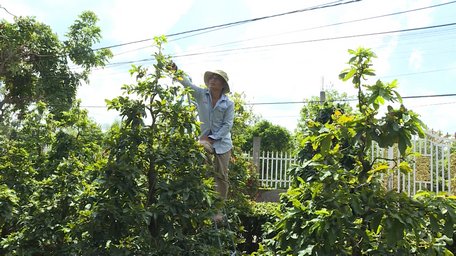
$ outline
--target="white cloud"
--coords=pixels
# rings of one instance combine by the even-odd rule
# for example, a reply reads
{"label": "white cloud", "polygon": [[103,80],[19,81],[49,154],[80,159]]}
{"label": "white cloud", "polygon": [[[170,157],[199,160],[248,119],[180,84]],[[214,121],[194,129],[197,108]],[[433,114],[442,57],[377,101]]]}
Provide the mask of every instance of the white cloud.
{"label": "white cloud", "polygon": [[[407,28],[421,27],[428,26],[432,21],[432,14],[433,10],[431,9],[426,9],[415,12],[414,12],[407,14]],[[423,7],[432,5],[433,0],[417,0],[413,1],[407,1],[408,5],[407,7],[410,9],[414,9],[421,8]]]}
{"label": "white cloud", "polygon": [[134,1],[122,0],[115,0],[109,9],[109,17],[112,26],[109,32],[110,33],[109,37],[119,42],[126,42],[144,39],[167,33],[169,30],[191,6],[194,1],[179,1],[175,0],[161,1],[156,1],[138,0]]}
{"label": "white cloud", "polygon": [[[193,1],[187,1],[183,2],[179,1],[133,1],[117,0],[111,2],[111,6],[105,6],[106,9],[100,12],[100,19],[110,26],[102,28],[105,40],[122,43],[145,39],[167,33],[171,28],[190,7]],[[89,85],[85,84],[78,90],[78,97],[82,99],[82,106],[89,106],[90,115],[104,126],[119,118],[117,112],[108,110],[100,106],[105,106],[105,99],[111,99],[121,94],[120,88],[123,84],[132,82],[128,72],[130,64],[114,67],[96,71],[91,76],[91,80]],[[110,61],[113,63],[150,58],[153,50],[151,41],[147,41],[143,43],[128,45],[124,47],[112,49],[116,56]],[[143,62],[142,65],[150,65],[150,62]]]}
{"label": "white cloud", "polygon": [[12,15],[19,16],[31,16],[35,15],[32,9],[26,4],[19,1],[9,0],[3,0],[0,4],[1,8],[2,7],[6,9],[0,9],[0,19],[4,19],[8,21],[9,22],[13,22],[14,20],[14,16]]}
{"label": "white cloud", "polygon": [[[251,102],[302,101],[313,96],[318,96],[322,85],[322,76],[325,80],[325,87],[332,83],[334,89],[353,95],[354,91],[351,84],[339,82],[338,75],[345,67],[349,57],[347,50],[356,48],[360,46],[371,48],[380,56],[374,67],[382,72],[389,70],[388,60],[397,44],[395,36],[375,37],[360,37],[337,40],[327,40],[315,42],[303,42],[311,40],[392,30],[400,27],[400,23],[392,19],[385,19],[354,23],[349,26],[342,25],[308,30],[315,27],[336,22],[353,20],[362,8],[364,17],[378,16],[385,7],[384,3],[369,2],[342,8],[333,8],[339,10],[343,9],[337,17],[333,16],[336,12],[330,9],[290,15],[286,17],[276,18],[247,25],[243,34],[238,40],[260,37],[260,39],[246,41],[241,47],[297,42],[301,41],[302,43],[290,44],[253,50],[249,50],[244,53],[224,57],[223,62],[229,65],[234,77],[234,91],[244,91]],[[253,107],[267,119],[293,130],[298,118],[301,105],[288,106],[270,105],[262,105]],[[280,4],[262,4],[256,1],[246,1],[251,9],[252,17],[260,16],[303,8],[302,2],[297,1],[284,7]],[[287,116],[287,121],[281,120],[281,116]],[[309,2],[306,6],[312,6]],[[295,120],[290,116],[296,116]]]}
{"label": "white cloud", "polygon": [[[338,78],[339,72],[346,67],[349,56],[346,49],[354,49],[360,46],[372,49],[379,57],[373,61],[378,77],[410,72],[403,70],[409,60],[415,71],[428,63],[421,51],[415,50],[410,54],[410,49],[421,49],[414,45],[398,53],[397,48],[403,44],[402,36],[395,34],[349,38],[336,40],[331,38],[343,36],[398,30],[432,24],[437,8],[400,15],[396,15],[375,19],[366,18],[432,5],[430,0],[410,1],[392,1],[387,4],[382,1],[361,1],[356,3],[319,10],[293,14],[242,25],[172,42],[165,46],[166,50],[175,55],[199,52],[207,52],[206,54],[175,58],[178,65],[191,76],[196,84],[203,84],[202,77],[205,70],[216,68],[224,69],[229,74],[232,91],[245,93],[248,102],[300,101],[318,95],[322,85],[322,76],[325,81],[325,86],[332,84],[333,89],[353,95],[354,90],[349,82],[341,82]],[[124,0],[106,1],[70,1],[42,0],[19,9],[28,9],[54,23],[69,16],[65,22],[67,27],[81,10],[89,8],[99,16],[103,35],[103,46],[150,38],[156,35],[169,33],[170,29],[179,31],[250,18],[260,17],[319,5],[321,1],[314,0],[310,1],[292,0],[284,2],[255,0],[249,0],[233,2],[218,2],[215,9],[213,2],[179,1],[128,1]],[[90,86],[83,86],[79,94],[85,105],[104,104],[104,99],[120,94],[120,87],[128,78],[128,65],[109,68],[93,74]],[[254,110],[269,120],[293,130],[299,114],[300,104],[254,106]],[[117,55],[112,62],[137,60],[150,57],[152,41],[112,49]],[[242,15],[231,13],[220,18],[207,10],[221,10],[225,7],[235,7],[242,9]],[[5,0],[13,13],[21,1]],[[357,18],[366,20],[333,26],[324,26],[335,23],[356,20]],[[406,78],[401,78],[401,84],[419,85]],[[274,44],[287,44],[282,46],[266,47],[259,47]],[[327,38],[328,40],[309,42],[305,41]],[[227,52],[207,53],[218,50],[225,50]],[[96,114],[102,119],[109,115]],[[408,37],[406,42],[412,44],[412,38]],[[244,50],[232,50],[244,47],[251,47]],[[427,50],[423,48],[423,53],[430,54]],[[150,65],[149,61],[140,64]],[[56,13],[55,9],[62,10]]]}
{"label": "white cloud", "polygon": [[417,49],[414,49],[410,55],[409,60],[409,66],[414,70],[420,70],[422,66],[423,62],[423,59],[422,52]]}

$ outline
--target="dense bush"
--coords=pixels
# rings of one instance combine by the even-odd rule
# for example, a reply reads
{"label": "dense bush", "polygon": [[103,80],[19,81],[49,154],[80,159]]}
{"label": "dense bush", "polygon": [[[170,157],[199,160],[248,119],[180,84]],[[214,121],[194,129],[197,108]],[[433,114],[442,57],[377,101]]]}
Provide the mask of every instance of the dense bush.
{"label": "dense bush", "polygon": [[[274,225],[270,230],[271,238],[264,242],[265,247],[259,249],[258,254],[275,255],[449,255],[456,221],[456,198],[428,193],[421,193],[412,198],[403,193],[388,190],[382,185],[381,174],[390,174],[390,163],[399,167],[400,171],[407,173],[411,170],[404,158],[409,155],[412,135],[423,136],[422,125],[416,114],[401,105],[395,109],[391,105],[387,106],[385,116],[380,116],[380,106],[389,101],[402,103],[400,95],[395,91],[396,81],[385,83],[378,81],[371,85],[364,84],[365,78],[374,74],[370,61],[375,56],[370,50],[361,48],[355,51],[351,50],[350,67],[340,75],[343,80],[351,79],[358,92],[358,113],[346,113],[335,105],[328,103],[318,106],[317,115],[307,121],[307,127],[304,131],[302,148],[298,156],[299,164],[292,170],[293,178],[292,186],[282,198],[280,212]],[[388,147],[396,144],[402,155],[402,159],[371,159],[368,153],[373,141],[383,147]]]}
{"label": "dense bush", "polygon": [[[273,203],[249,203],[256,196],[258,185],[255,169],[237,146],[244,138],[242,133],[248,125],[251,116],[237,96],[235,126],[232,133],[235,143],[230,174],[230,199],[225,203],[218,199],[214,190],[212,177],[205,164],[203,149],[196,142],[198,131],[194,107],[185,100],[189,92],[178,86],[162,84],[164,77],[178,78],[181,74],[169,72],[164,68],[171,60],[160,52],[164,38],[157,38],[156,64],[150,69],[134,66],[130,72],[136,79],[134,83],[123,86],[124,95],[108,101],[108,106],[121,112],[122,121],[104,133],[73,100],[79,80],[87,78],[90,67],[102,65],[111,54],[107,51],[93,52],[89,43],[99,40],[99,29],[93,26],[97,17],[88,12],[70,30],[69,39],[64,43],[57,40],[48,28],[29,19],[20,20],[20,24],[2,24],[13,40],[1,42],[1,51],[15,49],[17,43],[25,43],[25,51],[8,60],[2,59],[1,81],[7,93],[0,103],[0,238],[0,255],[227,255],[237,247],[239,251],[264,255],[328,255],[337,254],[360,255],[449,255],[450,250],[454,251],[456,208],[455,197],[422,193],[413,198],[385,189],[378,178],[380,173],[389,173],[388,164],[393,161],[404,173],[410,169],[403,159],[379,159],[371,162],[365,155],[373,140],[384,147],[396,144],[403,155],[407,155],[411,135],[422,133],[419,121],[414,113],[401,106],[396,109],[388,105],[385,117],[378,119],[379,107],[386,101],[402,101],[394,89],[397,83],[366,85],[361,83],[365,76],[374,74],[369,63],[374,54],[364,48],[352,52],[351,67],[341,75],[346,80],[351,78],[359,92],[359,114],[346,113],[336,105],[329,104],[315,107],[316,118],[308,121],[305,127],[299,165],[292,170],[294,175],[293,187],[282,197],[280,207]],[[215,226],[210,217],[221,210],[229,216],[225,223]],[[68,67],[66,53],[74,63],[85,67],[81,73],[72,73]],[[30,57],[28,52],[40,56],[54,55],[51,61]],[[78,41],[80,29],[86,32],[88,41]],[[32,35],[36,28],[43,33]]]}
{"label": "dense bush", "polygon": [[[108,101],[108,105],[121,113],[122,121],[105,133],[76,105],[69,111],[61,112],[57,121],[44,104],[39,103],[35,109],[23,111],[21,120],[1,122],[0,141],[3,146],[0,150],[0,181],[1,229],[0,254],[5,255],[222,255],[234,250],[236,237],[234,230],[239,230],[238,221],[232,221],[235,211],[228,207],[227,212],[230,217],[230,226],[214,226],[212,216],[225,206],[218,198],[213,188],[213,181],[205,163],[203,150],[197,143],[198,125],[194,106],[185,102],[188,92],[179,86],[161,84],[163,77],[180,75],[170,74],[163,68],[170,59],[161,54],[161,44],[164,38],[157,38],[158,51],[155,56],[157,61],[151,73],[144,67],[133,67],[132,72],[136,79],[136,83],[123,85],[124,95]],[[242,169],[246,163],[240,160],[237,169],[242,175],[232,174],[236,183],[242,183],[247,171]],[[233,185],[233,193],[237,192]]]}
{"label": "dense bush", "polygon": [[276,217],[279,204],[272,202],[254,202],[252,201],[249,208],[244,212],[239,215],[242,227],[243,227],[240,235],[243,239],[242,243],[239,243],[237,247],[240,252],[249,254],[254,252],[258,250],[260,244],[264,239],[266,234],[267,226],[274,222]]}

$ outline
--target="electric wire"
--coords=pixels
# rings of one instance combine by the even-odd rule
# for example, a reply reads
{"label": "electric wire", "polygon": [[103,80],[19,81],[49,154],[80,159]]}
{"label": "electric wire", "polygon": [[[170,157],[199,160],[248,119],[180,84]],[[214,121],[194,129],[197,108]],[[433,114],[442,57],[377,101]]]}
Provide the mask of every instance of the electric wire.
{"label": "electric wire", "polygon": [[402,11],[391,13],[370,17],[345,21],[324,25],[308,28],[275,34],[258,37],[241,40],[233,41],[206,47],[209,48],[241,43],[258,39],[262,39],[270,37],[275,37],[281,35],[299,32],[313,30],[330,27],[335,26],[343,25],[353,23],[370,20],[382,18],[414,12],[439,7],[450,4],[456,3],[456,1],[452,1],[444,3],[428,6]]}
{"label": "electric wire", "polygon": [[[134,52],[136,51],[145,49],[155,47],[154,45],[149,45],[145,46],[132,49],[117,53],[113,54],[113,56],[117,56],[122,55],[126,53]],[[197,33],[192,35],[184,36],[183,36],[179,38],[168,40],[168,43],[172,42],[186,38],[205,33],[208,33],[206,32],[200,32],[202,33]],[[217,28],[210,31],[210,32],[222,29],[224,28]]]}
{"label": "electric wire", "polygon": [[[298,32],[303,31],[314,30],[323,28],[347,24],[364,21],[398,15],[430,9],[456,3],[456,1],[451,1],[444,3],[438,4],[417,8],[408,10],[391,13],[364,18],[340,22],[324,25],[309,28],[287,32],[259,37],[246,39],[244,40],[240,40],[218,44],[198,49],[199,50],[209,49],[218,47],[223,46],[241,43],[249,41],[271,37],[275,37],[280,35]],[[190,37],[206,33],[205,31],[197,34],[186,36],[172,40],[168,40],[171,42]],[[146,48],[153,47],[151,46],[144,47],[138,48],[138,50]],[[210,32],[220,29],[224,29],[222,27],[209,31]],[[116,57],[119,54],[115,54]],[[135,50],[131,50],[130,52]]]}
{"label": "electric wire", "polygon": [[[247,102],[243,104],[253,106],[266,105],[280,105],[301,104],[314,104],[322,102],[319,100],[305,100],[303,101],[286,101],[264,102]],[[429,98],[450,97],[455,97],[456,93],[453,93],[449,94],[439,94],[421,95],[403,96],[402,99],[414,99]],[[355,98],[347,98],[349,99],[327,100],[325,101],[327,102],[351,102],[359,100]],[[106,108],[106,106],[96,105],[85,105],[80,107],[89,108]],[[435,103],[436,106],[439,103]],[[446,103],[444,104],[448,104],[450,103]]]}
{"label": "electric wire", "polygon": [[[244,103],[247,105],[268,105],[297,104],[307,104],[320,103],[320,101],[318,100],[312,100],[308,101],[293,101],[273,102],[258,102]],[[455,94],[445,94],[425,95],[424,95],[403,96],[402,99],[413,99],[426,98],[447,97],[452,97],[456,96],[456,92]],[[337,100],[327,100],[327,102],[346,102],[357,101],[357,99],[341,99]]]}
{"label": "electric wire", "polygon": [[410,76],[414,75],[423,74],[439,72],[445,71],[456,70],[456,67],[452,67],[450,68],[444,68],[440,69],[428,70],[418,72],[406,73],[393,75],[379,76],[380,79],[384,78],[395,77],[399,77]]}
{"label": "electric wire", "polygon": [[18,17],[12,13],[5,8],[4,6],[0,5],[0,9],[2,9],[8,14],[16,18]]}
{"label": "electric wire", "polygon": [[[173,57],[182,57],[203,54],[207,54],[215,52],[221,52],[242,50],[249,49],[256,49],[264,47],[270,47],[302,43],[323,41],[366,36],[381,35],[393,33],[398,33],[445,27],[448,26],[454,26],[456,23],[448,23],[439,25],[424,27],[408,29],[371,33],[355,35],[349,35],[338,37],[326,38],[289,42],[268,45],[264,45],[231,49],[201,53],[196,53],[184,55],[177,55]],[[211,29],[215,30],[222,29],[225,25],[226,27],[244,23],[291,14],[304,11],[329,7],[331,6],[317,7],[313,7],[305,9],[297,10],[290,12],[278,14],[226,24],[207,27],[199,29],[191,30],[168,35],[170,37],[194,32],[207,30]],[[431,8],[445,5],[455,3],[455,1],[409,10],[366,18],[336,23],[318,27],[312,28],[311,29],[321,28],[327,26],[332,26],[378,18]],[[282,104],[312,103],[310,102],[301,101],[297,102],[260,102],[246,103],[246,105],[259,105]],[[141,62],[145,62],[155,60],[152,58],[139,59],[141,60],[126,61],[114,63],[108,63],[107,65],[112,66],[136,63]],[[419,72],[395,75],[396,76],[403,76],[435,72],[451,70],[455,68],[444,68],[446,69],[441,69]],[[455,96],[453,93],[448,95],[437,95],[417,96],[401,97],[405,99],[410,98],[439,97]],[[94,49],[94,51],[102,49],[117,47],[121,45],[114,45],[113,46]],[[144,42],[151,39],[142,40],[131,42],[122,45],[125,45],[133,43]],[[11,13],[4,7],[0,5],[0,8],[5,10],[9,14],[15,17],[17,16]],[[332,1],[332,6],[341,5],[340,0],[338,4]],[[343,4],[351,3],[361,1],[357,0],[356,1],[344,2]],[[87,107],[105,107],[103,106],[84,106]],[[176,40],[187,38],[185,37],[175,39]],[[391,76],[383,76],[387,78]]]}
{"label": "electric wire", "polygon": [[[188,30],[180,32],[164,35],[169,38],[180,35],[186,34],[219,28],[235,26],[267,19],[303,12],[334,7],[342,5],[349,4],[361,1],[362,0],[352,0],[345,2],[339,0],[336,1],[311,7],[300,9],[282,13],[270,15],[249,19],[232,22],[200,28]],[[151,38],[145,39],[118,44],[93,49],[93,51],[96,51],[104,49],[110,49],[123,46],[144,42],[154,40]]]}
{"label": "electric wire", "polygon": [[[164,36],[168,38],[180,35],[198,32],[202,33],[194,34],[197,35],[204,33],[200,31],[205,31],[207,33],[217,30],[231,27],[248,23],[278,17],[303,12],[334,7],[342,5],[349,4],[362,1],[363,0],[352,0],[348,1],[342,0],[339,0],[302,9],[300,9],[282,13],[265,16],[233,22],[194,29],[179,32],[166,35]],[[146,42],[154,40],[153,38],[144,39],[133,41],[112,45],[91,49],[91,51],[97,51],[106,49],[110,49],[128,45]],[[36,55],[42,57],[57,57],[54,55]],[[12,15],[16,17],[15,15],[10,13],[6,8],[0,6],[2,8],[7,12]],[[176,39],[178,40],[186,37]],[[67,56],[64,54],[60,56]]]}
{"label": "electric wire", "polygon": [[[364,37],[384,35],[402,33],[408,33],[414,31],[420,31],[433,29],[440,28],[451,27],[456,25],[456,23],[449,23],[445,24],[441,24],[437,25],[397,30],[377,32],[342,36],[334,37],[321,38],[305,40],[286,42],[271,44],[251,46],[235,48],[202,52],[190,53],[177,55],[170,54],[171,57],[175,58],[190,57],[194,56],[210,54],[219,53],[229,53],[233,54],[239,51],[254,50],[258,50],[264,48],[268,48],[284,46],[297,44],[312,43],[326,41],[338,40],[354,38],[360,37]],[[111,66],[129,64],[149,61],[153,61],[155,59],[151,57],[152,58],[145,58],[136,60],[117,62],[108,63],[105,65],[106,67]]]}
{"label": "electric wire", "polygon": [[255,49],[269,47],[287,46],[289,45],[309,43],[320,42],[325,41],[345,39],[361,37],[373,36],[391,34],[408,32],[445,27],[450,26],[455,26],[456,23],[447,23],[445,24],[435,25],[431,26],[421,27],[406,29],[387,31],[368,33],[352,35],[348,35],[335,37],[321,38],[305,40],[296,41],[279,43],[270,44],[244,47],[227,49],[210,51],[204,52],[199,52],[186,54],[176,55],[172,56],[175,58],[194,56],[212,53],[226,52],[230,52],[244,50]]}
{"label": "electric wire", "polygon": [[[321,28],[328,26],[332,26],[349,23],[356,22],[384,17],[412,12],[441,6],[451,4],[456,2],[456,1],[451,1],[445,3],[428,6],[399,12],[381,15],[360,19],[326,25],[321,26],[309,29]],[[187,56],[191,56],[205,54],[212,54],[220,52],[229,51],[252,50],[258,47],[270,47],[293,44],[301,43],[305,43],[307,41],[300,41],[296,42],[288,42],[277,44],[272,45],[254,46],[243,48],[228,49],[224,50],[199,53],[193,53],[181,55],[175,55],[176,58]],[[271,17],[276,17],[295,13],[307,10],[311,10],[318,9],[324,7],[326,8],[342,4],[339,1],[328,3],[332,5],[328,6],[327,5],[321,6],[317,6],[304,9],[296,10],[289,12],[283,13],[267,16],[251,19],[249,19],[253,21],[265,19]],[[152,61],[154,58],[146,58],[144,59],[108,63],[104,66],[106,67],[122,65]],[[344,39],[342,38],[323,38],[319,39],[311,40],[308,42],[317,41],[324,41],[329,40]],[[217,25],[195,30],[205,30],[211,28],[215,28],[215,30],[223,28],[222,25]],[[224,24],[227,26],[233,26],[233,24],[241,23],[249,20],[243,20],[245,21],[240,21]],[[360,36],[367,36],[370,34],[366,34],[362,35],[352,35],[346,36],[343,38],[348,38]],[[170,35],[184,34],[189,33],[189,31],[184,31]],[[96,49],[94,51],[99,49],[110,48],[109,46]],[[127,53],[135,50],[131,50],[119,54]],[[137,42],[143,42],[147,40],[145,40],[134,41]],[[345,2],[343,4],[351,3],[353,2]],[[146,47],[142,47],[138,49],[148,48]],[[392,33],[391,31],[383,33]],[[74,67],[77,69],[78,67]],[[104,67],[100,67],[100,69]],[[229,44],[230,42],[226,43]]]}
{"label": "electric wire", "polygon": [[[173,36],[195,32],[197,31],[214,30],[222,29],[224,27],[228,27],[240,24],[271,18],[292,14],[300,12],[313,10],[337,6],[343,4],[347,4],[361,1],[359,0],[349,2],[337,1],[308,8],[301,9],[288,12],[282,13],[234,22],[218,25],[180,32],[168,35],[169,36]],[[278,44],[246,47],[201,53],[192,53],[185,55],[175,55],[176,58],[187,56],[192,56],[204,54],[210,54],[227,51],[235,51],[246,50],[259,47],[270,47],[293,44],[322,41],[364,36],[368,36],[371,34],[365,34],[361,35],[351,35],[339,38],[324,38],[312,40],[292,42],[287,42]],[[412,12],[426,9],[433,8],[455,3],[456,1],[452,1],[448,2],[424,7],[409,10],[392,13],[365,18],[342,22],[311,28],[309,29],[314,29],[356,22],[379,18]],[[152,58],[148,58],[144,59],[127,61],[106,64],[107,67],[114,66],[145,62],[153,60]],[[93,49],[93,51],[104,49],[117,47],[123,45],[127,45],[131,43],[135,43],[144,42],[152,39],[143,39],[145,40],[140,40],[117,45],[102,47],[97,49]],[[2,6],[0,6],[3,9],[11,15],[15,16]],[[383,33],[394,33],[392,31]],[[138,49],[148,48],[146,47],[142,47]],[[230,42],[224,44],[230,44]],[[218,45],[224,45],[223,43]],[[183,38],[178,38],[178,40]],[[130,50],[130,52],[135,50]],[[120,54],[126,53],[124,52]]]}

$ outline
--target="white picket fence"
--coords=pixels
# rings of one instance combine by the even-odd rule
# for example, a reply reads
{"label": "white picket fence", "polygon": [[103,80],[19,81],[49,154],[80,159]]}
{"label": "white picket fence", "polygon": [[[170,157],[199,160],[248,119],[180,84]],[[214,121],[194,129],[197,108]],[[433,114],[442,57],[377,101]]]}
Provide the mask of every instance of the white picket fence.
{"label": "white picket fence", "polygon": [[[419,157],[415,156],[408,161],[413,170],[412,172],[405,174],[401,172],[395,166],[393,161],[389,161],[390,167],[394,170],[393,173],[384,177],[385,183],[388,189],[395,189],[400,192],[405,192],[409,195],[413,195],[421,190],[425,190],[437,192],[447,192],[452,193],[452,182],[455,182],[455,178],[452,174],[451,169],[451,160],[450,149],[455,140],[439,136],[431,132],[427,132],[425,139],[413,138],[413,146],[412,150],[419,153]],[[291,178],[289,174],[289,170],[297,161],[295,156],[287,152],[261,152],[259,156],[259,181],[261,187],[277,189],[287,189],[290,184]],[[381,159],[381,160],[398,158],[400,154],[397,147],[386,148],[381,148],[377,145],[373,145],[370,152],[372,159]]]}
{"label": "white picket fence", "polygon": [[285,189],[289,187],[291,182],[291,177],[289,174],[289,170],[297,161],[296,157],[293,156],[292,153],[286,152],[263,152],[260,156],[259,181],[261,187],[265,187],[279,189]]}

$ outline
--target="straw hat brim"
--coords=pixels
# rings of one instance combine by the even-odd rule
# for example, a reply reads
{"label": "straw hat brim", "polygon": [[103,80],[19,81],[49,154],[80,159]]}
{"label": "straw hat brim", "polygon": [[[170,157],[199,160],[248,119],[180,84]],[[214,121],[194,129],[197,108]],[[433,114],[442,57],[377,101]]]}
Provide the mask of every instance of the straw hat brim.
{"label": "straw hat brim", "polygon": [[216,74],[220,76],[224,79],[226,87],[225,85],[225,88],[224,93],[229,93],[230,91],[230,87],[228,81],[228,77],[226,73],[224,71],[220,70],[214,70],[212,71],[206,71],[204,74],[204,81],[206,85],[208,85],[209,79],[212,74]]}

